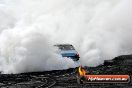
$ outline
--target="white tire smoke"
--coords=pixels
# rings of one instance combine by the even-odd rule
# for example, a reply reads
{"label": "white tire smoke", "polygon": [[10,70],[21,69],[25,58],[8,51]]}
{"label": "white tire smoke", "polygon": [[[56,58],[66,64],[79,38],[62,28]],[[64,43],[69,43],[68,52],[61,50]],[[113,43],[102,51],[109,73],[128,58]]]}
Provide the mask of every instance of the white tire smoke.
{"label": "white tire smoke", "polygon": [[96,66],[102,63],[104,59],[111,59],[116,56],[123,54],[131,54],[132,50],[132,43],[131,39],[132,27],[131,23],[132,21],[132,10],[131,12],[132,5],[132,1],[130,0],[71,0],[70,1],[64,0],[18,0],[1,0],[0,3],[0,62],[0,71],[7,73],[17,73],[35,71],[56,70],[61,69],[65,69],[77,66],[72,60],[66,58],[62,58],[61,55],[57,55],[53,46],[54,44],[59,43],[69,43],[74,45],[77,50],[80,54],[81,58],[80,59],[81,64],[85,66]]}

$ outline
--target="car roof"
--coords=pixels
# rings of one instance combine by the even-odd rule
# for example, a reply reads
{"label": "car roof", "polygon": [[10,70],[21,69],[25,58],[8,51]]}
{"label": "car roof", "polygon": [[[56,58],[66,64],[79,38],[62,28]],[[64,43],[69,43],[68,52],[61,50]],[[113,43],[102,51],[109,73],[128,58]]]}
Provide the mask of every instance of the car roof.
{"label": "car roof", "polygon": [[57,44],[53,46],[68,46],[66,45],[72,46],[72,44]]}

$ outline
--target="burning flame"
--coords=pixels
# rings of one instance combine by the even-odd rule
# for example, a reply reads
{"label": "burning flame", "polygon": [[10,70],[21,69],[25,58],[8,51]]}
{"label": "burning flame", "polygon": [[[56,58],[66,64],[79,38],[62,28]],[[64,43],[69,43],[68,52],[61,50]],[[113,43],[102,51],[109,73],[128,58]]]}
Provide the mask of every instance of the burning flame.
{"label": "burning flame", "polygon": [[78,71],[80,76],[85,76],[86,72],[82,67],[83,66],[79,66]]}

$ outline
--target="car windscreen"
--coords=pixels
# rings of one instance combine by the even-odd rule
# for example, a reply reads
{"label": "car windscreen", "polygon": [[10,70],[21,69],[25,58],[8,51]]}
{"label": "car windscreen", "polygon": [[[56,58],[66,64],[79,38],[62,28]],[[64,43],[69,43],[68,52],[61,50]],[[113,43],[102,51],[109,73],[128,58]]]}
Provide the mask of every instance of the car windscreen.
{"label": "car windscreen", "polygon": [[57,45],[59,49],[64,50],[75,50],[73,46],[71,45]]}

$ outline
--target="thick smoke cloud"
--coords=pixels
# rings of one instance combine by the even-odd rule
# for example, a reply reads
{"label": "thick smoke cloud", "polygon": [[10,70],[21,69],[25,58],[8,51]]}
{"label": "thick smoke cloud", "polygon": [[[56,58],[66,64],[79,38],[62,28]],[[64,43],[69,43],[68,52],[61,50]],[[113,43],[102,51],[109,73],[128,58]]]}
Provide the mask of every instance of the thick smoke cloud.
{"label": "thick smoke cloud", "polygon": [[66,58],[62,58],[60,55],[56,54],[56,49],[52,46],[57,43],[70,43],[74,45],[77,50],[80,54],[81,58],[80,59],[80,63],[84,66],[94,66],[98,65],[102,63],[104,59],[110,59],[116,56],[123,54],[131,54],[132,50],[132,43],[131,39],[132,28],[131,24],[132,20],[132,10],[131,12],[132,5],[132,0],[68,0],[70,1],[64,0],[1,0],[0,3],[0,62],[0,70],[5,73],[15,73],[35,71],[55,70],[60,69],[66,69],[71,67],[75,67],[77,65],[71,60]]}
{"label": "thick smoke cloud", "polygon": [[[32,29],[29,29],[25,31],[18,31],[17,33],[17,30],[13,29],[13,31],[11,30],[7,32],[7,31],[4,33],[2,33],[1,38],[2,43],[0,45],[2,47],[1,56],[2,62],[1,60],[2,66],[1,70],[5,72],[3,73],[18,73],[23,72],[40,71],[45,71],[63,69],[67,69],[71,67],[75,67],[77,65],[71,60],[66,58],[62,58],[61,56],[56,54],[57,49],[55,49],[48,43],[47,36],[44,35],[39,32]],[[3,65],[3,60],[4,61],[7,61],[4,63]],[[13,33],[14,32],[16,33]]]}

